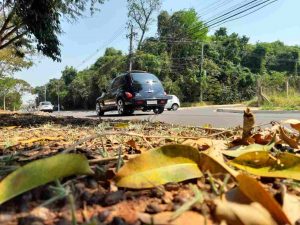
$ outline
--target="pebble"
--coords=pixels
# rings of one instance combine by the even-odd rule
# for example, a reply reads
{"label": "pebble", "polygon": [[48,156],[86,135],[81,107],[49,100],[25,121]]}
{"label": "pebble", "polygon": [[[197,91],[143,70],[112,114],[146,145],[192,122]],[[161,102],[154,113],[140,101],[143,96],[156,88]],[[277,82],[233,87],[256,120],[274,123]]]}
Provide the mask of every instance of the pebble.
{"label": "pebble", "polygon": [[124,191],[120,190],[115,192],[114,192],[107,194],[107,195],[104,200],[105,205],[108,206],[113,205],[117,203],[122,200],[124,195]]}

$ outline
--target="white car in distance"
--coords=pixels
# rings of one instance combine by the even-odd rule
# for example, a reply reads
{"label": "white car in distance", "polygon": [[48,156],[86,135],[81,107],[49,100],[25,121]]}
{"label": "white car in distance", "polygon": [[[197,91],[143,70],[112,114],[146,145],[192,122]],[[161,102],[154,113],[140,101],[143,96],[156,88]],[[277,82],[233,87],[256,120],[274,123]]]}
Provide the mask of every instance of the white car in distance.
{"label": "white car in distance", "polygon": [[54,107],[51,102],[47,101],[43,101],[45,102],[40,102],[39,105],[38,110],[41,111],[46,112],[50,112],[52,113],[54,109]]}
{"label": "white car in distance", "polygon": [[169,98],[166,105],[165,104],[165,109],[169,110],[169,111],[171,110],[176,111],[180,106],[180,101],[178,97],[174,95],[168,95]]}

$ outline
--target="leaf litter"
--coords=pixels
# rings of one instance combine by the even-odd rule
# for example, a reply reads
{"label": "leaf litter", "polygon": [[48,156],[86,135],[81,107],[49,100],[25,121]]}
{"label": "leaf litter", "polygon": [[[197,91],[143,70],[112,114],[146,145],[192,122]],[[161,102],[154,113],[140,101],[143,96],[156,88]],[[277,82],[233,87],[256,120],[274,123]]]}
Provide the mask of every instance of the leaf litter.
{"label": "leaf litter", "polygon": [[[298,154],[300,121],[294,120],[272,122],[270,127],[262,129],[259,125],[255,125],[255,118],[250,109],[245,109],[243,127],[228,130],[203,127],[184,127],[146,121],[106,121],[87,119],[78,119],[70,117],[53,117],[46,115],[18,114],[0,113],[0,224],[159,224],[270,224],[299,224],[300,194],[300,158]],[[291,125],[291,130],[285,126]]]}

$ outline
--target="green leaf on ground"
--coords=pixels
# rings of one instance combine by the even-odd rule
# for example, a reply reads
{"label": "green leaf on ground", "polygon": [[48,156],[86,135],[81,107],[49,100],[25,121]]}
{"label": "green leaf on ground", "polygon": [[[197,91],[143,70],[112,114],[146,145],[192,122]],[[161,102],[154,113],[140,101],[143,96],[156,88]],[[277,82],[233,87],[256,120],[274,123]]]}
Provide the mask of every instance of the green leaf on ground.
{"label": "green leaf on ground", "polygon": [[251,152],[241,155],[228,163],[235,167],[245,171],[252,174],[263,177],[269,177],[286,178],[291,179],[300,180],[300,157],[293,154],[287,153],[280,153],[275,156],[270,155],[268,152],[261,151],[259,152]]}
{"label": "green leaf on ground", "polygon": [[61,178],[73,175],[86,174],[92,174],[93,172],[90,168],[87,160],[84,156],[77,154],[60,154],[51,157],[34,161],[22,167],[13,172],[3,179],[0,183],[0,204],[5,202],[20,194],[47,183]]}
{"label": "green leaf on ground", "polygon": [[171,182],[177,182],[200,177],[203,175],[198,166],[200,156],[198,150],[192,147],[184,145],[167,145],[144,153],[137,157],[127,162],[120,170],[115,179],[117,186],[137,189],[142,188],[149,188]]}
{"label": "green leaf on ground", "polygon": [[222,151],[223,154],[230,157],[238,157],[243,154],[251,152],[263,151],[267,152],[271,150],[274,147],[275,143],[274,143],[267,145],[253,144],[246,146],[242,146],[238,148],[235,150],[226,150]]}

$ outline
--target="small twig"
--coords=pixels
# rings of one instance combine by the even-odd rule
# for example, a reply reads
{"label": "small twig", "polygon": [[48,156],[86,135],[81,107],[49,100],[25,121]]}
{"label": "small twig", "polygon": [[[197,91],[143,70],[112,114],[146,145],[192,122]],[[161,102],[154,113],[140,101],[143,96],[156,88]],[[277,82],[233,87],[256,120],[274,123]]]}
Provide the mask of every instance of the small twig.
{"label": "small twig", "polygon": [[226,131],[223,131],[213,134],[205,136],[208,137],[206,138],[213,137],[221,135],[228,133],[232,133],[234,131],[230,130],[224,130]]}
{"label": "small twig", "polygon": [[219,195],[220,194],[218,189],[217,188],[215,184],[215,182],[212,175],[208,170],[207,172],[209,180],[210,183],[213,191],[216,195]]}

